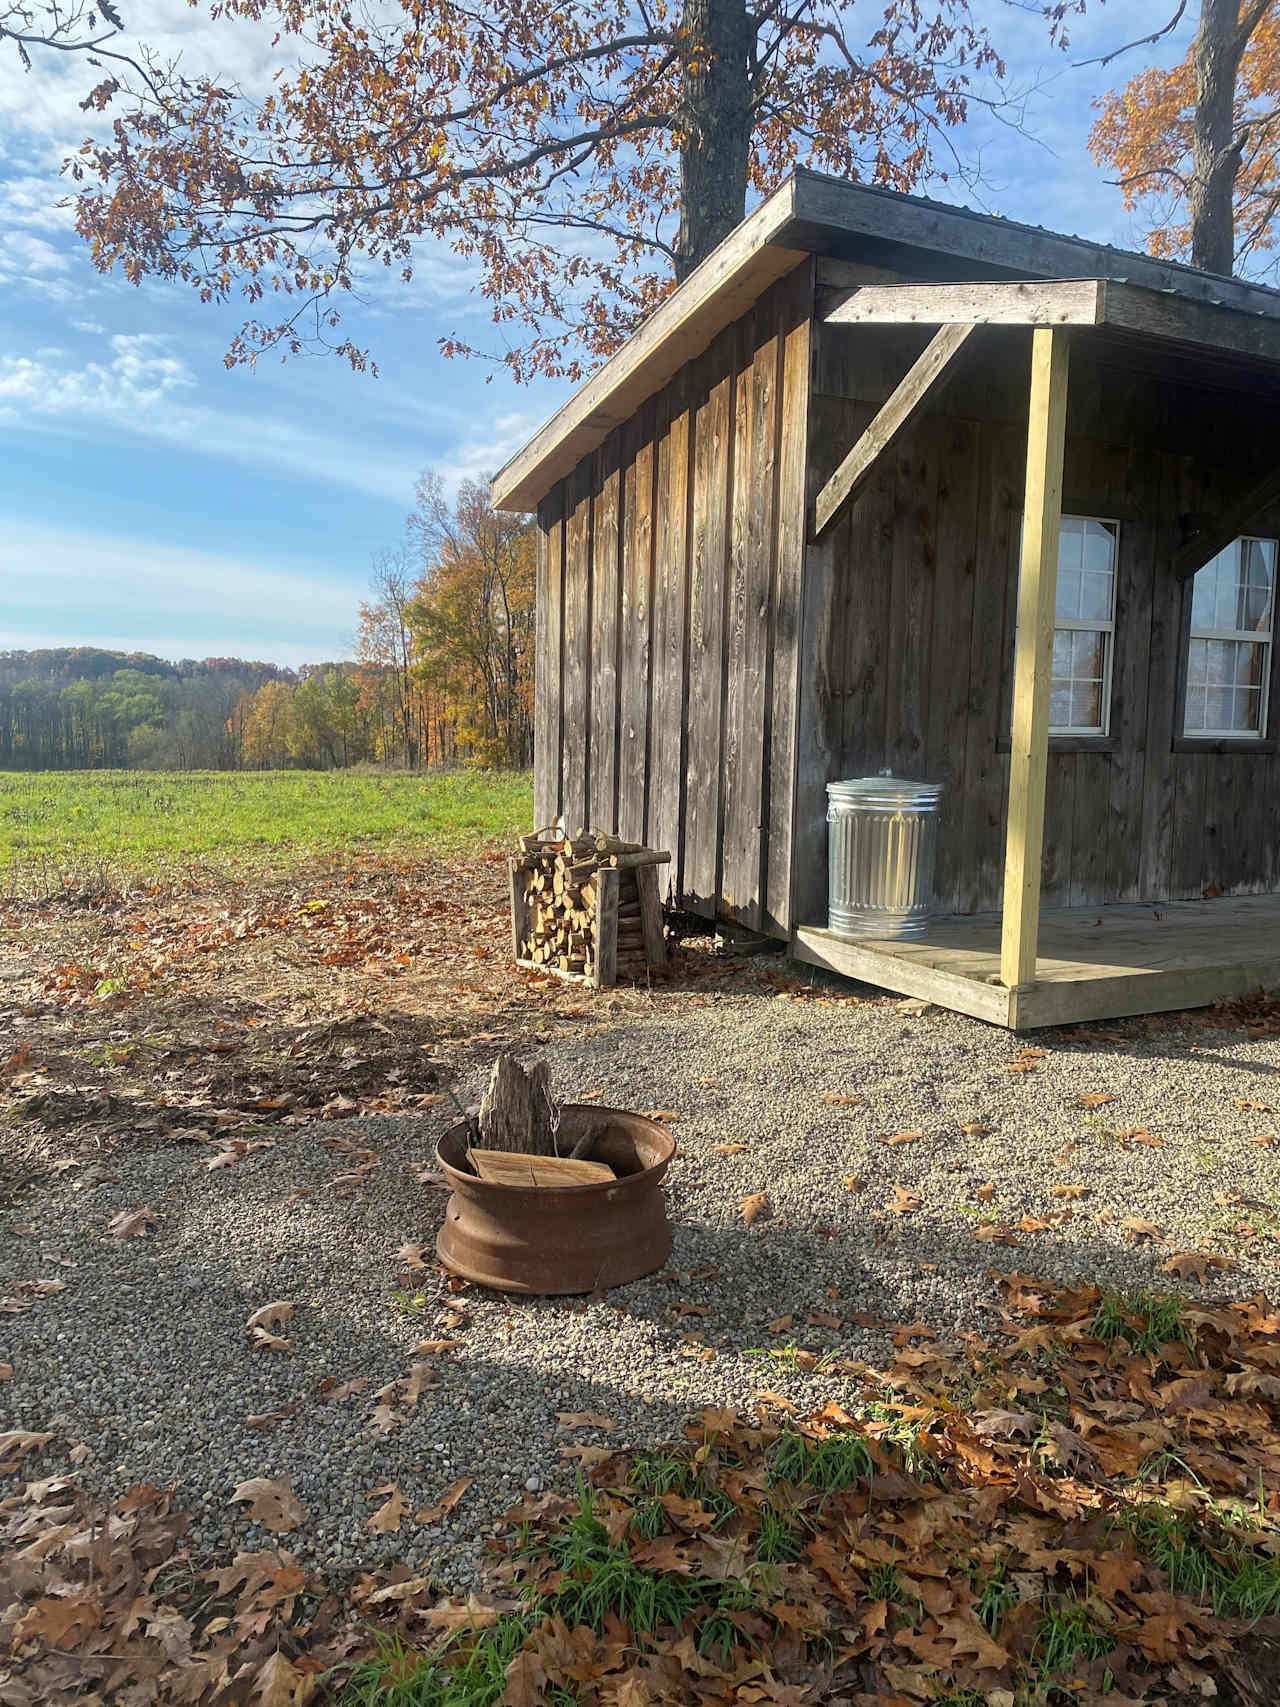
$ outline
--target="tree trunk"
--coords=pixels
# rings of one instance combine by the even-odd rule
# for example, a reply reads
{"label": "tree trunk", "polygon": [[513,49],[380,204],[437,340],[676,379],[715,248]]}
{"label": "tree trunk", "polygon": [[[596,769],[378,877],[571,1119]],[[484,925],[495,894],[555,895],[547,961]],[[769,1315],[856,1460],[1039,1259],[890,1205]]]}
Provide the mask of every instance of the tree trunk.
{"label": "tree trunk", "polygon": [[1192,265],[1210,271],[1230,276],[1234,261],[1234,190],[1241,157],[1234,126],[1234,101],[1239,64],[1246,42],[1240,27],[1239,0],[1202,0],[1200,23],[1194,49],[1196,95],[1189,204],[1192,233]]}
{"label": "tree trunk", "polygon": [[752,123],[750,61],[754,38],[745,0],[686,0],[683,22],[687,33],[682,83],[683,133],[680,155],[681,179],[681,215],[677,246],[676,274],[679,281],[688,275],[744,217]]}

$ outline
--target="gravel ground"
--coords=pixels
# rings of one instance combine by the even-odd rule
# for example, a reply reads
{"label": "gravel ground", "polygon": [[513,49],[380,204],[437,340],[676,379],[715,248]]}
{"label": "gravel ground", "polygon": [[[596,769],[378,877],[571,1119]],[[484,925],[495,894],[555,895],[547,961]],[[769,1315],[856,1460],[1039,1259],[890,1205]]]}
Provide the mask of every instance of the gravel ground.
{"label": "gravel ground", "polygon": [[[332,1573],[399,1559],[462,1587],[474,1579],[493,1519],[522,1493],[572,1477],[563,1446],[659,1442],[700,1404],[747,1404],[761,1386],[815,1401],[841,1389],[838,1377],[803,1373],[759,1350],[794,1343],[879,1363],[891,1353],[884,1328],[849,1325],[852,1312],[940,1329],[981,1328],[995,1296],[992,1267],[1115,1285],[1177,1285],[1158,1265],[1180,1250],[1229,1252],[1236,1266],[1207,1291],[1276,1290],[1280,1150],[1254,1141],[1280,1126],[1280,1040],[1251,1040],[1242,1033],[1124,1023],[1113,1031],[1033,1037],[1032,1071],[1008,1071],[1023,1047],[1008,1035],[946,1012],[906,1018],[892,999],[849,1007],[733,994],[689,1012],[577,1038],[566,1025],[545,1049],[558,1090],[626,1107],[676,1110],[680,1152],[667,1188],[677,1243],[667,1271],[594,1302],[506,1300],[471,1289],[452,1295],[433,1271],[413,1275],[414,1298],[400,1296],[403,1242],[433,1243],[445,1199],[414,1176],[430,1159],[439,1122],[378,1117],[277,1130],[274,1143],[210,1172],[208,1149],[189,1143],[119,1155],[30,1191],[0,1219],[0,1290],[23,1307],[0,1315],[1,1427],[56,1431],[28,1473],[49,1474],[75,1452],[85,1486],[111,1493],[143,1479],[178,1486],[202,1550],[276,1544],[230,1495],[242,1479],[289,1476],[309,1515],[280,1545]],[[458,1348],[429,1355],[436,1379],[388,1436],[371,1420],[375,1390],[408,1373],[420,1338],[458,1338]],[[476,1480],[446,1519],[382,1534],[365,1528],[393,1481],[416,1511],[467,1474]],[[272,1300],[293,1301],[289,1352],[255,1348],[244,1322]],[[154,1231],[122,1240],[107,1235],[110,1218],[138,1203],[155,1210]],[[379,1155],[358,1185],[331,1183],[360,1160],[331,1147],[336,1139]],[[617,1431],[561,1429],[556,1412],[604,1412]],[[744,1226],[740,1200],[767,1189],[773,1215]],[[345,1399],[315,1397],[317,1386],[366,1376],[369,1385]],[[983,1216],[1012,1225],[1016,1246],[984,1240]],[[804,1325],[812,1308],[847,1318],[840,1330]],[[1019,1232],[1018,1221],[1073,1212],[1047,1231]],[[921,1199],[908,1214],[888,1211],[897,1186]],[[297,1406],[274,1425],[249,1427],[244,1419]],[[54,1279],[67,1289],[42,1295],[22,1283]],[[794,1330],[771,1336],[767,1323],[790,1312]],[[1077,1202],[1052,1195],[1067,1183],[1088,1188]],[[1134,1128],[1160,1136],[1162,1148],[1123,1135]],[[1151,1222],[1163,1242],[1123,1222]]]}

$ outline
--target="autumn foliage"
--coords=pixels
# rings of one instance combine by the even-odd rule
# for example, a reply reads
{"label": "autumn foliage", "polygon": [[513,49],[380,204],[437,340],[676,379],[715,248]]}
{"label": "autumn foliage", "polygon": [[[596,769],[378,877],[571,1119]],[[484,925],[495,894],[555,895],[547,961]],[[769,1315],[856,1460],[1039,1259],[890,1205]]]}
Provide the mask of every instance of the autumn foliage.
{"label": "autumn foliage", "polygon": [[[214,0],[214,18],[262,25],[280,66],[267,91],[242,91],[211,76],[169,77],[157,90],[113,73],[85,104],[115,115],[106,139],[85,144],[72,169],[80,184],[77,221],[100,269],[185,282],[204,300],[243,299],[252,314],[227,359],[249,359],[265,348],[329,347],[362,367],[366,351],[338,332],[336,300],[377,267],[407,282],[428,256],[455,256],[474,269],[507,345],[502,360],[518,375],[552,371],[575,377],[602,355],[742,217],[749,194],[770,191],[797,162],[903,190],[958,165],[946,132],[963,121],[974,98],[989,99],[1001,67],[996,47],[966,0],[865,7],[842,0],[749,4],[744,0],[495,0],[480,9],[420,0],[354,11],[341,0]],[[1052,21],[1075,7],[1045,6]],[[447,352],[467,347],[446,333]]]}
{"label": "autumn foliage", "polygon": [[[1173,69],[1149,67],[1103,98],[1088,142],[1095,160],[1116,172],[1127,208],[1148,221],[1147,244],[1152,254],[1186,261],[1192,255],[1191,197],[1197,99],[1195,43]],[[1233,100],[1231,148],[1238,157],[1233,193],[1236,270],[1263,270],[1276,243],[1280,184],[1280,8],[1272,7],[1259,19],[1241,55]]]}

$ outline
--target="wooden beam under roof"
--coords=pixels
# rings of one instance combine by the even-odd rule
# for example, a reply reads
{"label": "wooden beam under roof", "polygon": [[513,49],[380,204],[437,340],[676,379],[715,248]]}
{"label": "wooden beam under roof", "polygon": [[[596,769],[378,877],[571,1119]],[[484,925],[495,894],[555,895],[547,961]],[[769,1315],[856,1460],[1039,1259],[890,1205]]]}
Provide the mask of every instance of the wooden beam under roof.
{"label": "wooden beam under roof", "polygon": [[972,324],[952,324],[941,327],[818,494],[815,506],[814,536],[820,536],[844,505],[855,497],[881,456],[892,446],[974,330]]}
{"label": "wooden beam under roof", "polygon": [[827,325],[950,324],[957,323],[1038,326],[1103,326],[1139,337],[1280,364],[1280,318],[1242,312],[1119,281],[1098,279],[1078,280],[866,285],[825,310]]}

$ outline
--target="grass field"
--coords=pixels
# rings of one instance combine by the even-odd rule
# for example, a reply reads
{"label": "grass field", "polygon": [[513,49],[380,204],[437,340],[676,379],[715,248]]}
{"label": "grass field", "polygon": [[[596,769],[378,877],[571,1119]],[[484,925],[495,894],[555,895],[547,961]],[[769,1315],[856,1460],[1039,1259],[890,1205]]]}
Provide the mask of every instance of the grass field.
{"label": "grass field", "polygon": [[468,771],[422,776],[295,771],[250,773],[0,772],[0,878],[9,887],[26,872],[107,866],[119,870],[170,868],[192,861],[203,864],[260,863],[264,855],[287,853],[292,860],[359,852],[450,852],[509,837],[532,824],[532,781],[529,773]]}

